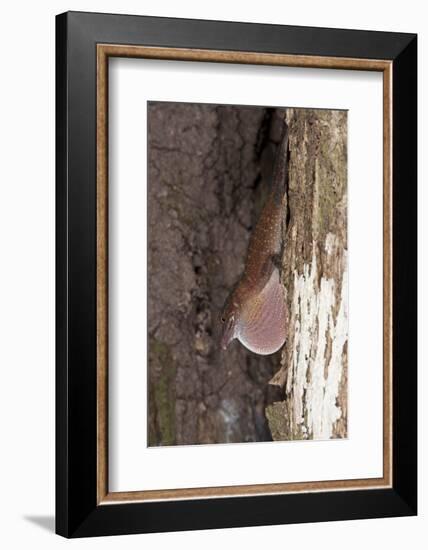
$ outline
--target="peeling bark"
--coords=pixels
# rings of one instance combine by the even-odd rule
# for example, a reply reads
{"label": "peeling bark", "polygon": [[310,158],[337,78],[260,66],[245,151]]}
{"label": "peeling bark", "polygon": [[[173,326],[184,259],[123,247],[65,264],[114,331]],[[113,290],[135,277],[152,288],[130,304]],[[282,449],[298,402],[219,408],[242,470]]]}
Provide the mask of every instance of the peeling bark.
{"label": "peeling bark", "polygon": [[347,214],[347,114],[341,111],[300,110],[288,109],[286,118],[289,125],[290,145],[290,164],[288,198],[289,220],[284,226],[284,249],[282,261],[282,279],[289,317],[287,341],[282,351],[281,367],[270,383],[283,388],[283,399],[268,406],[266,412],[274,439],[324,439],[347,436],[347,351],[348,329]]}

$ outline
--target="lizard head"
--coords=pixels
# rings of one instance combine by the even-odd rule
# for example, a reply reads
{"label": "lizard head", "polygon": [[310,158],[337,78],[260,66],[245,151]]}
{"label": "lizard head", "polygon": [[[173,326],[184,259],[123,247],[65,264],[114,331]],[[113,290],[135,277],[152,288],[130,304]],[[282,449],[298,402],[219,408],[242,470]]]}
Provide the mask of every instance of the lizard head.
{"label": "lizard head", "polygon": [[231,341],[238,336],[238,328],[240,316],[240,307],[238,302],[233,295],[230,298],[226,303],[221,316],[222,327],[221,346],[224,351]]}

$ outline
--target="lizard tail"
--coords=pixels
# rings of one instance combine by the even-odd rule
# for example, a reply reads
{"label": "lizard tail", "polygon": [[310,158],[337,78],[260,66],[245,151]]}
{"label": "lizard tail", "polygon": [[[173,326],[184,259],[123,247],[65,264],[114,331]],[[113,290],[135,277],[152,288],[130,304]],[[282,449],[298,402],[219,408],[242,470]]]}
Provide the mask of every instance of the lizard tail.
{"label": "lizard tail", "polygon": [[274,192],[278,199],[281,199],[287,188],[288,184],[288,171],[289,149],[289,133],[287,125],[284,120],[281,140],[276,151],[272,182]]}

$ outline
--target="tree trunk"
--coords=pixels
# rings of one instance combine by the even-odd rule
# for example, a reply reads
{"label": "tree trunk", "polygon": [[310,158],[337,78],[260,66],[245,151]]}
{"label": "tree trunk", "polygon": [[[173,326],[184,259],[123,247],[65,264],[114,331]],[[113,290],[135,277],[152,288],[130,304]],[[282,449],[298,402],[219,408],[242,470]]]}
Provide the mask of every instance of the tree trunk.
{"label": "tree trunk", "polygon": [[150,103],[148,111],[148,220],[149,445],[164,445],[347,437],[347,319],[346,150],[347,118],[345,112],[286,109],[286,117],[290,131],[290,175],[283,222],[285,244],[282,261],[282,278],[288,313],[287,341],[283,350],[271,356],[256,356],[235,340],[224,353],[219,346],[220,314],[226,297],[243,271],[249,239],[269,190],[276,145],[281,137],[280,118],[285,111],[264,108],[168,103]]}
{"label": "tree trunk", "polygon": [[341,111],[287,109],[286,119],[289,126],[290,146],[288,201],[287,211],[284,215],[284,247],[282,259],[282,278],[288,313],[287,340],[281,354],[281,367],[269,383],[281,387],[283,399],[266,407],[266,413],[274,440],[343,438],[347,436],[347,355],[348,333],[347,216],[347,112]]}
{"label": "tree trunk", "polygon": [[280,356],[269,358],[253,355],[236,342],[224,353],[219,346],[220,315],[225,299],[242,271],[251,232],[263,203],[263,196],[269,189],[269,182],[262,181],[260,163],[270,124],[269,112],[262,108],[170,103],[150,103],[148,111],[148,135],[149,143],[148,234],[149,404],[149,445],[162,445],[235,442],[272,440],[265,414],[265,408],[272,400],[280,397],[280,390],[267,384],[277,368]]}

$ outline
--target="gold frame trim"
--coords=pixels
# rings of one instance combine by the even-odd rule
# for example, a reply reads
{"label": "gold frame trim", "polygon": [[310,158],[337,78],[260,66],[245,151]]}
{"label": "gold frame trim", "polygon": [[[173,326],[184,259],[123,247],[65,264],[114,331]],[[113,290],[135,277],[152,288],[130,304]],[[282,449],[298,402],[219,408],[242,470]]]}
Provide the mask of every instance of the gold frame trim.
{"label": "gold frame trim", "polygon": [[[97,44],[97,51],[97,505],[103,505],[113,503],[224,497],[287,493],[385,488],[392,486],[392,253],[392,61],[349,58],[327,57],[193,49]],[[354,70],[383,72],[383,324],[383,477],[379,478],[308,482],[263,484],[234,486],[120,492],[109,492],[108,487],[108,61],[109,57],[121,57],[230,63]]]}

